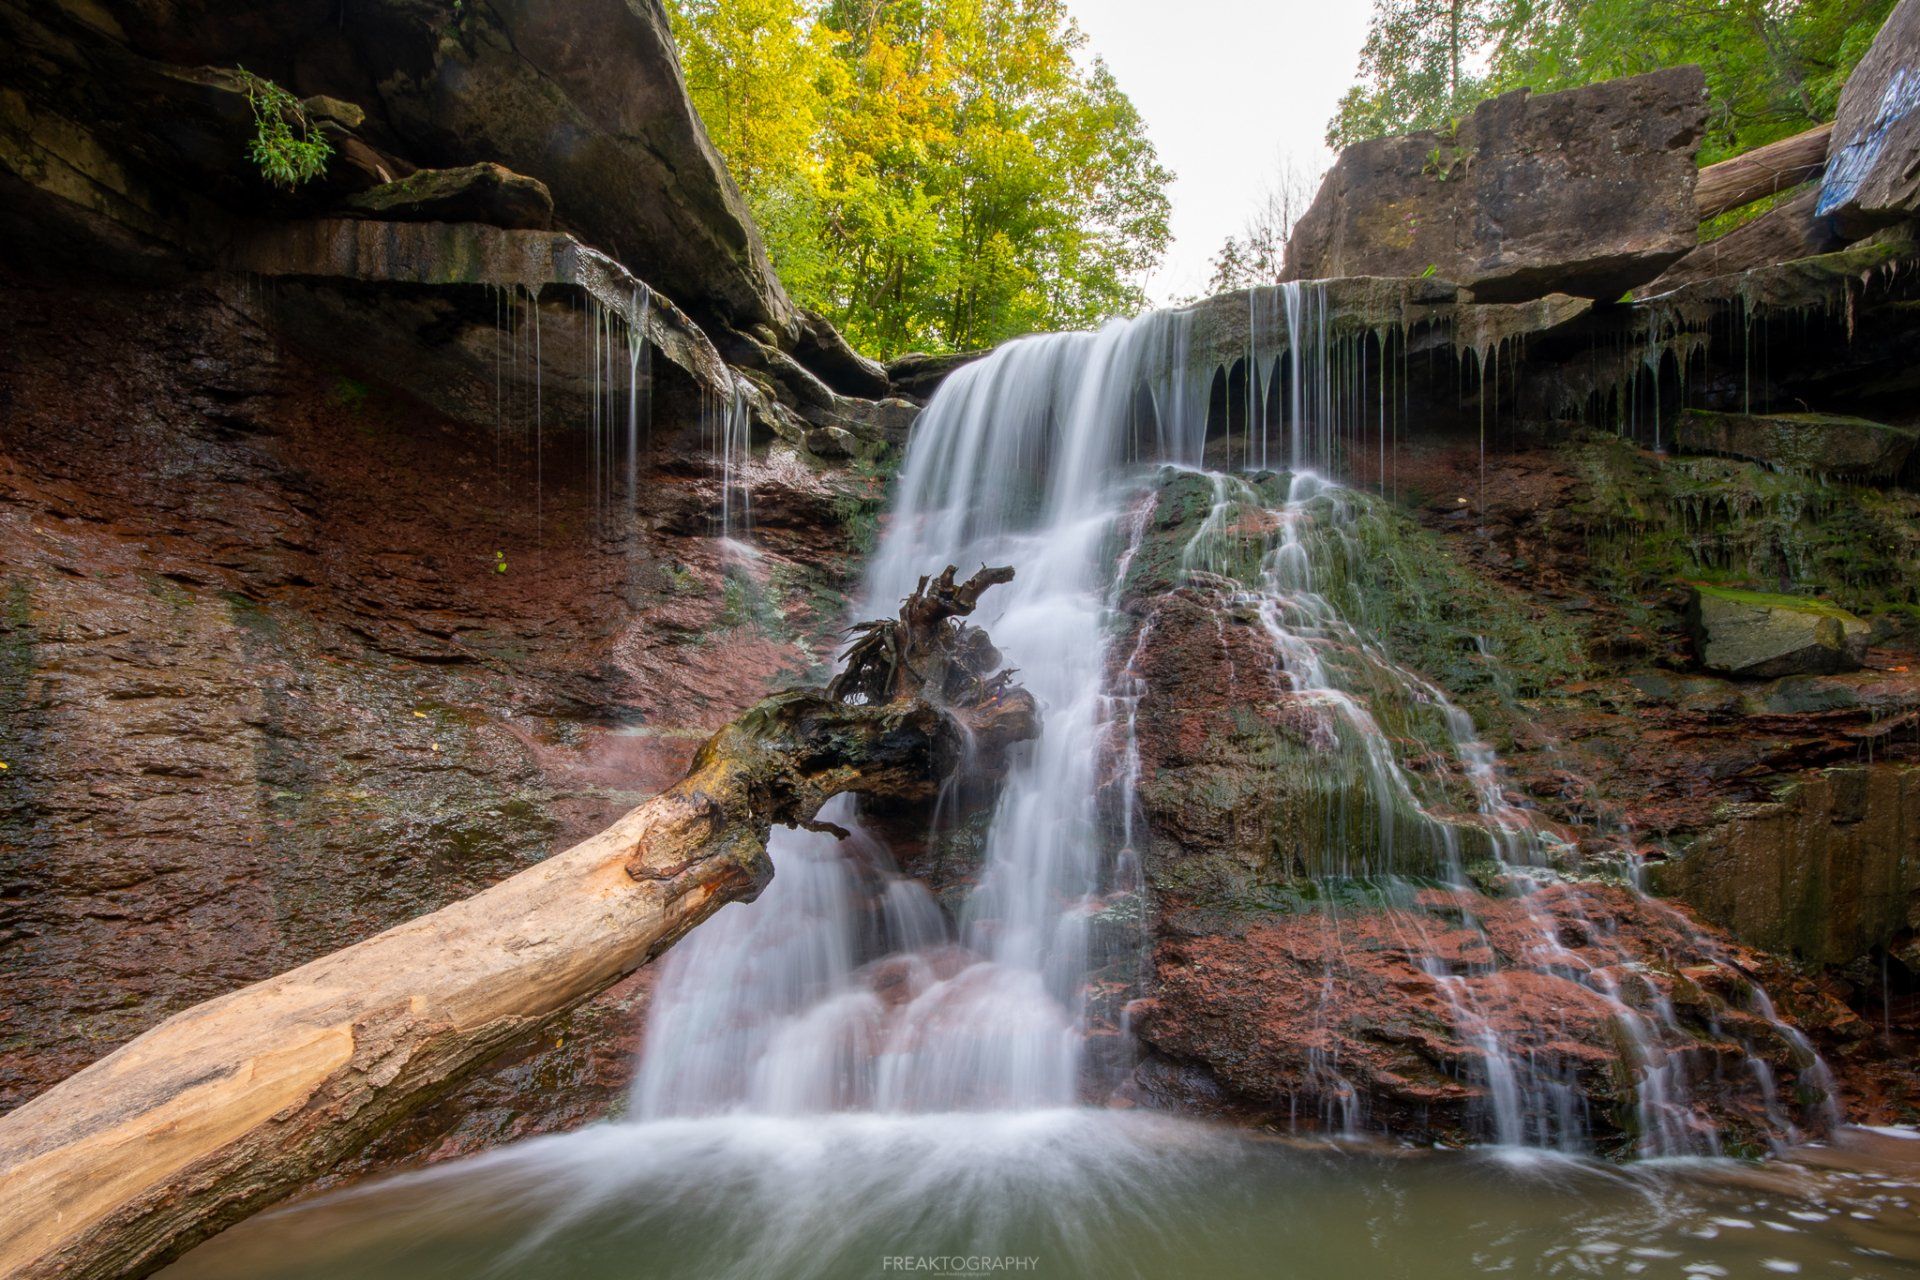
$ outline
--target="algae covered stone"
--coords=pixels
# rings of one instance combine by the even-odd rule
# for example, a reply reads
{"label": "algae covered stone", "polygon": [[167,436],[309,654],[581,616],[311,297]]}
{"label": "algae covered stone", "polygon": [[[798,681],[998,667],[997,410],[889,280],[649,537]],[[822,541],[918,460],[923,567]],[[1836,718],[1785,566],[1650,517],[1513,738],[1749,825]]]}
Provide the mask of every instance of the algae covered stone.
{"label": "algae covered stone", "polygon": [[1704,667],[1730,675],[1761,678],[1806,674],[1827,674],[1860,668],[1864,659],[1870,631],[1868,623],[1833,604],[1820,600],[1696,585],[1689,606],[1689,621]]}
{"label": "algae covered stone", "polygon": [[1890,480],[1899,476],[1920,442],[1920,433],[1855,417],[1812,413],[1760,414],[1722,413],[1688,408],[1680,417],[1675,444],[1681,452],[1718,454],[1755,461],[1778,470],[1866,480]]}

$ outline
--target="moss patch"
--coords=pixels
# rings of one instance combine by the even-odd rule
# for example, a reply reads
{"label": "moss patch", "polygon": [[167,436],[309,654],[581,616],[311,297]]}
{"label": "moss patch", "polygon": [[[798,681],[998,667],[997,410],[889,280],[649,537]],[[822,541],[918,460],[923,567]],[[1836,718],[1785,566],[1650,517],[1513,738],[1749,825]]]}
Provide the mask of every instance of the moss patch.
{"label": "moss patch", "polygon": [[1620,599],[1644,599],[1676,581],[1766,592],[1795,599],[1823,598],[1850,612],[1862,615],[1920,602],[1920,494],[1835,483],[1809,474],[1769,469],[1752,462],[1720,457],[1662,458],[1611,436],[1590,438],[1571,447],[1575,467],[1585,482],[1585,495],[1567,515],[1586,535],[1591,560],[1604,586]]}

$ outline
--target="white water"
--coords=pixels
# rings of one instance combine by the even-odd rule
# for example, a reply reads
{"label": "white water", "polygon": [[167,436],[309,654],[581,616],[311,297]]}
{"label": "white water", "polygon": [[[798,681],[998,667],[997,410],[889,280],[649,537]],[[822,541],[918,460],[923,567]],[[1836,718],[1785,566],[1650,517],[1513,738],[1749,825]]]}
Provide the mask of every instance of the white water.
{"label": "white water", "polygon": [[[1141,890],[1137,860],[1104,834],[1131,819],[1102,809],[1100,783],[1124,750],[1124,701],[1107,696],[1107,627],[1133,467],[1123,433],[1143,371],[1166,368],[1179,326],[1158,315],[1097,332],[1024,340],[954,374],[915,427],[888,534],[873,564],[862,616],[887,615],[924,575],[946,565],[1015,564],[1016,581],[987,595],[978,618],[1043,707],[1044,734],[1014,765],[989,824],[981,877],[951,923],[921,887],[899,877],[884,849],[863,833],[841,847],[829,837],[782,831],[773,839],[774,883],[757,903],[728,907],[669,956],[655,1001],[635,1102],[644,1117],[740,1110],[780,1115],[851,1108],[923,1112],[1060,1107],[1079,1100],[1089,974],[1142,942],[1136,921]],[[1198,452],[1204,430],[1204,397],[1200,417],[1176,415],[1185,437],[1158,440],[1149,456]],[[1175,379],[1161,389],[1190,403],[1194,399]],[[841,801],[832,820],[853,825],[852,808]]]}
{"label": "white water", "polygon": [[[1125,1054],[1084,1062],[1088,1039],[1124,1044],[1123,989],[1143,945],[1144,889],[1135,848],[1133,713],[1144,690],[1130,656],[1110,653],[1120,588],[1151,513],[1151,485],[1166,467],[1200,469],[1206,461],[1211,368],[1193,368],[1184,312],[1012,343],[952,375],[917,424],[859,617],[889,615],[922,575],[947,565],[1014,564],[1017,578],[986,596],[979,619],[1043,707],[1044,733],[1016,762],[990,819],[979,880],[950,914],[897,868],[843,799],[828,817],[857,831],[853,839],[776,832],[774,884],[756,904],[729,906],[669,956],[655,1002],[635,1102],[647,1119],[734,1112],[787,1116],[853,1110],[921,1113],[1061,1107],[1102,1093]],[[1359,497],[1316,475],[1371,424],[1342,422],[1338,405],[1365,404],[1354,347],[1334,357],[1325,294],[1311,285],[1249,293],[1245,431],[1217,451],[1248,469],[1285,463],[1292,479],[1277,502],[1234,473],[1206,472],[1213,504],[1182,556],[1185,576],[1258,618],[1285,688],[1323,713],[1329,769],[1349,768],[1365,791],[1359,819],[1330,827],[1308,860],[1312,875],[1380,878],[1416,872],[1455,891],[1464,923],[1495,954],[1474,908],[1466,862],[1489,860],[1518,891],[1532,922],[1521,966],[1577,981],[1609,1008],[1633,1071],[1642,1155],[1713,1153],[1715,1134],[1695,1113],[1686,1073],[1687,1034],[1624,949],[1596,967],[1560,943],[1561,919],[1533,891],[1556,880],[1532,817],[1507,799],[1495,753],[1439,687],[1392,661],[1319,579],[1352,577],[1361,558]],[[1427,967],[1476,1066],[1486,1135],[1501,1144],[1584,1148],[1590,1118],[1571,1064],[1510,1041],[1488,1008],[1509,1003],[1499,961],[1449,962],[1423,941]],[[1353,1129],[1363,1114],[1336,1061],[1314,1058],[1325,1117]],[[1414,774],[1400,758],[1409,724],[1446,749]],[[1289,393],[1281,414],[1267,411],[1284,352]],[[1771,1112],[1781,1110],[1759,1055],[1749,1066]],[[1249,583],[1227,576],[1252,545],[1259,568]],[[1424,941],[1429,919],[1406,910],[1396,927]],[[1337,1017],[1330,973],[1320,1016]],[[726,492],[731,492],[735,452],[728,432]],[[1815,1059],[1802,1083],[1826,1083]]]}
{"label": "white water", "polygon": [[[1016,344],[956,374],[917,425],[890,528],[859,616],[886,614],[923,572],[1011,562],[1020,576],[986,596],[981,620],[1044,706],[1045,734],[1010,776],[989,825],[979,886],[947,911],[870,834],[775,833],[776,879],[758,902],[726,907],[664,960],[630,1123],[539,1139],[257,1218],[176,1264],[181,1280],[557,1276],[870,1277],[905,1261],[999,1259],[1047,1276],[1358,1276],[1916,1274],[1912,1183],[1861,1173],[1756,1172],[1717,1161],[1651,1161],[1625,1169],[1535,1152],[1409,1158],[1275,1144],[1186,1122],[1074,1107],[1101,1087],[1083,1048],[1088,1030],[1118,1030],[1110,1003],[1088,993],[1143,940],[1133,798],[1139,759],[1132,736],[1151,615],[1119,653],[1118,590],[1155,512],[1145,495],[1167,464],[1198,470],[1204,462],[1208,377],[1188,369],[1184,325],[1177,314]],[[1300,465],[1324,463],[1340,434],[1324,422],[1325,345],[1291,344],[1291,411],[1269,424],[1258,374],[1233,463],[1290,462],[1296,472],[1278,499],[1236,475],[1204,472],[1214,501],[1182,560],[1189,583],[1212,584],[1256,620],[1291,691],[1325,711],[1326,751],[1364,776],[1369,820],[1328,832],[1317,875],[1390,876],[1417,843],[1440,850],[1442,881],[1461,884],[1467,858],[1492,858],[1509,876],[1548,878],[1542,833],[1504,796],[1496,756],[1439,688],[1392,662],[1337,592],[1337,570],[1357,555],[1358,498]],[[1503,1144],[1578,1145],[1586,1123],[1573,1084],[1550,1062],[1513,1050],[1481,1005],[1493,973],[1436,959],[1429,970],[1453,1001],[1458,1038],[1480,1048],[1489,1137]],[[1604,992],[1626,1012],[1647,1154],[1698,1150],[1680,1064],[1665,1054],[1671,1009],[1632,1010],[1616,985]],[[1451,754],[1430,771],[1410,771],[1387,740],[1409,714],[1438,722]],[[1324,302],[1313,290],[1288,290],[1255,333],[1324,335]],[[1324,1121],[1357,1130],[1366,1117],[1337,1060],[1314,1059]],[[1576,964],[1543,914],[1530,961],[1565,970]],[[851,802],[839,799],[822,817],[857,829]],[[1245,554],[1255,540],[1252,582],[1226,577]],[[1330,970],[1319,1013],[1338,1017]]]}

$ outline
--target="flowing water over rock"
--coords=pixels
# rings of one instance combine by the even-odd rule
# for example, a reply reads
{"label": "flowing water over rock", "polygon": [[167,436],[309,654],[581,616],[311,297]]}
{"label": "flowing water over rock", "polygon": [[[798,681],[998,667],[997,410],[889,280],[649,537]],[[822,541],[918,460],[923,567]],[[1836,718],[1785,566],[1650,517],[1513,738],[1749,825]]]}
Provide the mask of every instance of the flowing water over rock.
{"label": "flowing water over rock", "polygon": [[[787,1115],[852,1108],[918,1112],[1063,1105],[1107,1093],[1126,1064],[1125,998],[1139,995],[1145,892],[1135,841],[1134,674],[1113,650],[1127,620],[1119,608],[1168,469],[1203,472],[1208,509],[1179,552],[1175,587],[1212,589],[1215,613],[1253,622],[1313,750],[1299,792],[1321,794],[1320,823],[1293,832],[1297,881],[1363,885],[1386,928],[1406,935],[1460,1045],[1480,1136],[1502,1144],[1587,1149],[1592,1076],[1616,1072],[1635,1149],[1642,1155],[1717,1154],[1719,1118],[1696,1103],[1689,1074],[1705,1061],[1666,984],[1586,910],[1561,848],[1505,795],[1496,754],[1440,687],[1392,659],[1369,632],[1361,593],[1373,508],[1320,473],[1367,442],[1344,346],[1329,345],[1318,286],[1249,291],[1247,407],[1237,435],[1211,407],[1212,380],[1190,360],[1189,312],[1159,313],[1096,332],[1026,339],[954,374],[917,424],[864,611],[886,614],[924,572],[944,564],[1016,564],[1020,574],[981,617],[1045,709],[1045,735],[1008,779],[984,833],[984,859],[951,922],[923,887],[902,878],[878,841],[785,833],[773,847],[780,874],[760,903],[731,907],[667,960],[637,1094],[638,1112],[654,1118],[737,1110]],[[1754,993],[1742,1011],[1790,1046],[1802,1109],[1782,1102],[1774,1071],[1748,1031],[1707,1012],[1704,1033],[1738,1049],[1742,1090],[1782,1142],[1833,1121],[1832,1085],[1815,1055]],[[1365,1123],[1363,1100],[1341,1072],[1337,1046],[1316,1063],[1314,1090],[1345,1128]],[[1526,1025],[1542,981],[1564,989],[1558,1026]],[[1503,961],[1481,920],[1492,883],[1511,944]],[[1340,998],[1331,967],[1316,988],[1325,1003]],[[1326,929],[1366,933],[1332,914]],[[1090,1039],[1108,1051],[1081,1062]],[[1694,961],[1718,963],[1705,941]]]}
{"label": "flowing water over rock", "polygon": [[[1718,1154],[1716,1119],[1695,1087],[1706,1063],[1716,1095],[1745,1092],[1781,1144],[1832,1122],[1830,1085],[1816,1056],[1743,975],[1727,971],[1673,912],[1691,1013],[1675,1013],[1676,979],[1612,936],[1606,905],[1634,895],[1622,868],[1590,889],[1561,839],[1506,796],[1495,751],[1442,689],[1386,652],[1359,591],[1378,505],[1324,477],[1370,433],[1320,332],[1325,302],[1314,285],[1249,298],[1249,400],[1237,434],[1216,410],[1212,370],[1193,368],[1184,312],[1014,343],[951,376],[917,424],[860,616],[880,615],[942,565],[1013,564],[1019,573],[977,616],[1042,705],[1045,730],[982,816],[960,795],[940,804],[933,841],[979,845],[978,866],[955,887],[913,881],[844,799],[822,816],[853,833],[776,832],[774,882],[757,902],[727,907],[666,957],[628,1122],[523,1145],[253,1223],[183,1262],[179,1275],[882,1275],[895,1257],[1028,1259],[1046,1275],[1276,1274],[1331,1276],[1518,1274],[1908,1274],[1916,1248],[1907,1182],[1684,1161],[1621,1169],[1517,1148],[1591,1149],[1594,1079],[1611,1075],[1633,1151],[1662,1157]],[[1476,1135],[1509,1155],[1412,1156],[1255,1140],[1188,1122],[1083,1107],[1130,1093],[1132,1008],[1151,991],[1140,726],[1156,614],[1123,608],[1156,573],[1167,591],[1206,599],[1214,625],[1251,627],[1310,759],[1274,847],[1293,885],[1323,904],[1292,917],[1330,957],[1279,998],[1339,1023],[1355,954],[1399,950],[1415,964],[1401,984],[1437,1009]],[[1337,1036],[1312,1042],[1303,1125],[1358,1135],[1381,1129]],[[1153,560],[1173,484],[1204,485],[1206,506],[1168,565]],[[1787,1045],[1793,1097],[1753,1040]],[[1539,988],[1550,987],[1559,1025],[1534,1020]]]}

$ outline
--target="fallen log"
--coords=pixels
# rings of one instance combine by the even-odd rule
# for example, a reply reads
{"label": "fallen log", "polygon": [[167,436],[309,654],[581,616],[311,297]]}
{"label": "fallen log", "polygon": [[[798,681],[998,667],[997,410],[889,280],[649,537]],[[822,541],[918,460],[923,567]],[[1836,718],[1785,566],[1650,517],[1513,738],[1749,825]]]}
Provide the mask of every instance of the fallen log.
{"label": "fallen log", "polygon": [[1819,189],[1812,187],[1715,240],[1700,245],[1670,266],[1661,276],[1634,291],[1636,299],[1644,301],[1696,281],[1831,252],[1846,243],[1828,219],[1815,215]]}
{"label": "fallen log", "polygon": [[808,825],[827,798],[849,791],[901,800],[928,800],[958,767],[1002,769],[1007,748],[1038,733],[1033,699],[993,669],[1000,659],[982,632],[959,621],[986,587],[1012,571],[985,570],[957,589],[950,569],[937,581],[954,593],[929,607],[924,590],[908,600],[895,624],[904,646],[942,674],[937,688],[905,681],[891,697],[853,701],[831,691],[788,691],[760,702],[705,743],[686,778],[591,839],[469,898],[283,974],[178,1013],[0,1120],[0,1274],[14,1279],[139,1277],[312,1178],[492,1056],[651,959],[726,902],[753,898],[772,875],[765,844],[773,824]]}
{"label": "fallen log", "polygon": [[1703,222],[1759,199],[1797,186],[1824,171],[1832,126],[1829,122],[1799,134],[1754,149],[1701,170],[1695,192],[1699,218]]}

